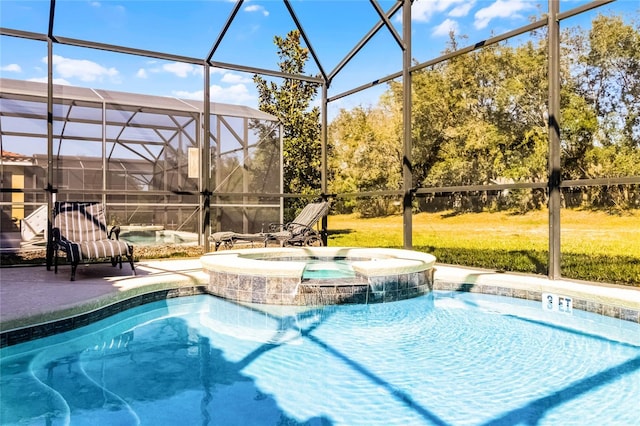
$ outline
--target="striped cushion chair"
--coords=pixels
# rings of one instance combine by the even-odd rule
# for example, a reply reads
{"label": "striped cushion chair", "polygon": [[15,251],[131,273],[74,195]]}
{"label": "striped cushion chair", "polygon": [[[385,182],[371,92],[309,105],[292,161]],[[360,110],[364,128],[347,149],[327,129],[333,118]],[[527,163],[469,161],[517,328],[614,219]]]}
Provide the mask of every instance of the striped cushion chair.
{"label": "striped cushion chair", "polygon": [[122,269],[122,256],[126,256],[135,275],[135,270],[133,260],[133,247],[129,243],[119,240],[120,228],[116,226],[107,231],[104,205],[99,202],[79,202],[66,201],[54,203],[51,249],[54,255],[55,272],[57,273],[57,263],[59,249],[66,253],[67,260],[71,265],[71,281],[75,281],[75,275],[78,264],[82,261],[95,259],[110,258],[113,266],[119,264]]}

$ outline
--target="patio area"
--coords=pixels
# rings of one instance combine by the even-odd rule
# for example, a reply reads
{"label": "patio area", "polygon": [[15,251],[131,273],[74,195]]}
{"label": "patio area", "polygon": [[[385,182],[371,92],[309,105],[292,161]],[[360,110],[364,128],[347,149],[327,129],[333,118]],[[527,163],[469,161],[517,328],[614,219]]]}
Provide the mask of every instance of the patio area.
{"label": "patio area", "polygon": [[137,296],[165,290],[178,290],[182,288],[191,288],[205,285],[208,277],[203,271],[199,259],[181,259],[177,260],[167,260],[145,261],[136,263],[136,276],[132,274],[130,267],[125,264],[121,270],[106,263],[85,265],[79,265],[75,281],[69,281],[69,266],[60,266],[57,274],[43,266],[10,267],[0,269],[0,327],[3,332],[10,330],[58,320],[92,312]]}

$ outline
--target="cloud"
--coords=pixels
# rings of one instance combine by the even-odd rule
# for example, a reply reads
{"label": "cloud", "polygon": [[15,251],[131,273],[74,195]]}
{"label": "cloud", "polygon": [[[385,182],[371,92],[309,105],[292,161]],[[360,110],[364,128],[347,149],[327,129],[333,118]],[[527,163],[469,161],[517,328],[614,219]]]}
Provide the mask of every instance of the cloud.
{"label": "cloud", "polygon": [[0,67],[0,71],[7,72],[13,72],[18,73],[22,72],[20,65],[16,64],[10,64],[3,67]]}
{"label": "cloud", "polygon": [[437,36],[448,36],[452,32],[458,34],[459,30],[459,26],[457,21],[451,19],[447,19],[433,29],[432,35]]}
{"label": "cloud", "polygon": [[252,13],[253,12],[261,12],[265,17],[270,15],[269,14],[269,10],[268,12],[263,6],[257,5],[251,5],[244,8],[244,11]]}
{"label": "cloud", "polygon": [[[255,107],[256,97],[250,93],[246,85],[242,84],[238,84],[227,87],[223,87],[218,85],[210,85],[210,95],[213,102],[229,103],[234,104],[242,104]],[[182,91],[173,91],[172,94],[179,98],[187,99],[202,100],[204,96],[204,94],[202,90],[192,92]]]}
{"label": "cloud", "polygon": [[448,14],[448,16],[453,17],[464,17],[468,15],[471,9],[474,5],[475,4],[475,0],[471,0],[461,5],[454,7]]}
{"label": "cloud", "polygon": [[201,67],[186,63],[176,62],[166,63],[161,65],[156,61],[148,61],[149,68],[140,68],[136,73],[137,78],[148,78],[149,73],[159,74],[160,73],[168,73],[180,78],[186,78],[194,75],[198,76],[203,74],[203,69]]}
{"label": "cloud", "polygon": [[191,75],[198,74],[200,69],[201,68],[190,64],[177,62],[165,64],[162,66],[162,70],[173,74],[181,78],[185,78]]}
{"label": "cloud", "polygon": [[226,73],[225,73],[221,79],[221,82],[226,83],[232,84],[243,83],[251,83],[253,80],[244,76],[237,74],[228,72]]}
{"label": "cloud", "polygon": [[[412,19],[417,22],[429,22],[432,16],[437,13],[441,13],[446,11],[452,7],[456,6],[453,10],[460,14],[468,4],[467,13],[473,5],[474,1],[462,0],[419,0],[412,3]],[[454,16],[459,17],[462,15],[451,15]]]}
{"label": "cloud", "polygon": [[[59,55],[53,55],[53,62],[54,72],[64,79],[78,79],[85,82],[103,81],[104,78],[107,78],[114,82],[119,82],[119,74],[118,70],[112,67],[108,68],[92,61],[81,59],[72,59],[63,57]],[[46,56],[42,58],[42,63],[47,63],[48,59]]]}
{"label": "cloud", "polygon": [[250,94],[245,84],[236,84],[225,88],[217,85],[211,85],[211,97],[214,101],[221,102],[227,102],[237,104],[245,104],[252,101],[255,102],[256,98],[254,95]]}
{"label": "cloud", "polygon": [[486,27],[493,18],[520,18],[523,16],[518,12],[535,8],[535,3],[524,0],[498,0],[489,6],[481,9],[476,12],[474,25],[476,29],[482,29]]}

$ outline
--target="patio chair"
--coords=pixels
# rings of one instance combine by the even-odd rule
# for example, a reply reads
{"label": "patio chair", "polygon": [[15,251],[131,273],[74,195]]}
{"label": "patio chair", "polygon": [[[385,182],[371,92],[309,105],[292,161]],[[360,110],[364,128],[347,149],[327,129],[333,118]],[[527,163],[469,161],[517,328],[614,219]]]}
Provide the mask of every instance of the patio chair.
{"label": "patio chair", "polygon": [[56,274],[58,267],[58,255],[60,250],[66,254],[67,261],[71,264],[71,281],[75,280],[77,266],[82,261],[110,258],[113,266],[119,265],[122,269],[122,257],[126,255],[135,276],[135,269],[133,259],[133,246],[127,242],[119,240],[120,227],[115,226],[108,230],[106,223],[105,206],[99,202],[82,202],[66,201],[55,203],[53,213],[53,226],[48,246],[47,261],[47,269],[50,269],[52,256]]}
{"label": "patio chair", "polygon": [[289,245],[292,246],[323,246],[323,241],[321,235],[314,227],[321,218],[328,212],[329,206],[329,201],[308,203],[293,221],[285,224],[270,224],[268,234],[268,239],[278,241],[281,246]]}
{"label": "patio chair", "polygon": [[327,213],[329,206],[328,201],[308,203],[293,221],[286,224],[273,223],[269,225],[268,231],[252,234],[244,234],[226,231],[214,233],[209,238],[215,245],[215,252],[222,244],[227,248],[233,248],[234,244],[239,241],[250,242],[260,242],[266,247],[270,240],[279,242],[281,246],[287,245],[298,246],[322,246],[323,242],[320,234],[313,228],[320,219]]}
{"label": "patio chair", "polygon": [[210,235],[209,240],[214,243],[214,250],[217,251],[221,245],[228,249],[232,249],[237,242],[249,242],[253,243],[257,242],[261,243],[265,248],[269,239],[269,235],[264,233],[246,234],[238,233],[230,231],[223,231],[221,232],[217,232]]}

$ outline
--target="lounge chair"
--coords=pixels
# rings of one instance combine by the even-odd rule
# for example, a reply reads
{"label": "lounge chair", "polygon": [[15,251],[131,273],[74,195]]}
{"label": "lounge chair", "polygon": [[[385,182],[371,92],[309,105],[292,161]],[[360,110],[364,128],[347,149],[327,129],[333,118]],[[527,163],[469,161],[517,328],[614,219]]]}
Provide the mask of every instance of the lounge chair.
{"label": "lounge chair", "polygon": [[282,246],[286,245],[299,246],[321,246],[323,243],[321,236],[314,228],[316,224],[327,212],[329,208],[329,201],[308,203],[293,221],[285,224],[280,224],[274,223],[269,225],[268,231],[254,234],[243,234],[232,232],[219,232],[215,233],[210,236],[210,241],[215,244],[215,252],[222,245],[228,248],[233,248],[234,244],[239,241],[252,242],[260,242],[266,247],[270,241],[276,241]]}
{"label": "lounge chair", "polygon": [[323,241],[319,232],[313,228],[321,218],[328,212],[329,206],[329,201],[308,203],[293,221],[285,224],[270,224],[268,235],[270,241],[275,240],[279,242],[281,246],[289,245],[292,246],[323,246]]}
{"label": "lounge chair", "polygon": [[60,250],[66,253],[67,260],[71,265],[71,281],[75,281],[76,268],[81,261],[99,259],[110,258],[113,266],[118,264],[122,269],[122,257],[126,256],[135,275],[135,269],[133,259],[133,248],[131,244],[119,240],[120,227],[115,226],[108,230],[105,217],[105,206],[99,202],[81,202],[66,201],[54,203],[53,226],[48,247],[47,266],[49,270],[53,256],[54,269],[56,274],[58,267],[58,254]]}
{"label": "lounge chair", "polygon": [[232,249],[237,242],[249,242],[253,243],[257,242],[261,243],[265,248],[269,239],[269,235],[264,233],[246,234],[238,233],[230,231],[222,231],[210,235],[209,240],[214,243],[214,248],[216,252],[221,245],[228,249]]}

